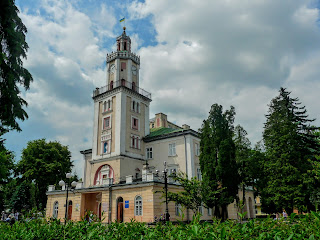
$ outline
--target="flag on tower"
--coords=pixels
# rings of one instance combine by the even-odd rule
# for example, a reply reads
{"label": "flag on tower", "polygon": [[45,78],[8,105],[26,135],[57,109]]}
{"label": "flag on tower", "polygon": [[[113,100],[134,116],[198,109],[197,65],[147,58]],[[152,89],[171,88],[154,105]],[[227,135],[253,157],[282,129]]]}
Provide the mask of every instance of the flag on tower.
{"label": "flag on tower", "polygon": [[125,18],[121,18],[123,19],[120,19],[120,23],[121,22],[125,21]]}

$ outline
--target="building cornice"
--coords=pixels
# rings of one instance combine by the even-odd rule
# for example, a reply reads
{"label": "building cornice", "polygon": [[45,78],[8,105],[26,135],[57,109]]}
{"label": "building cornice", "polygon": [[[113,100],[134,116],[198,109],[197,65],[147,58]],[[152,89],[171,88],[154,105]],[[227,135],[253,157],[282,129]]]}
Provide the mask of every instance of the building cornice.
{"label": "building cornice", "polygon": [[187,135],[191,135],[197,138],[199,138],[199,133],[191,129],[187,129],[189,130],[178,131],[180,132],[174,132],[162,135],[151,137],[147,137],[149,136],[144,137],[143,140],[145,142],[151,142],[164,139],[176,137],[181,136]]}

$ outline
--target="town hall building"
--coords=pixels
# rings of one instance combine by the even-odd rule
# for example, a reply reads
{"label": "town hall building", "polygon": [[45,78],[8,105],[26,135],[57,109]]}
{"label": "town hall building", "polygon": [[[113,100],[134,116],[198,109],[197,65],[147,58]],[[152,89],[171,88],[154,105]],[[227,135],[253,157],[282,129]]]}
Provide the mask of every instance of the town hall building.
{"label": "town hall building", "polygon": [[[74,191],[69,192],[67,218],[76,221],[82,220],[88,210],[103,221],[109,223],[113,221],[128,222],[132,219],[141,222],[154,222],[155,218],[160,218],[165,212],[165,204],[161,192],[164,187],[163,169],[165,161],[168,173],[183,172],[187,174],[189,178],[194,177],[201,179],[201,174],[199,162],[200,146],[199,134],[186,124],[179,126],[169,121],[167,115],[160,112],[150,119],[151,94],[140,87],[140,57],[131,52],[131,41],[124,28],[123,33],[116,39],[117,49],[106,56],[107,70],[106,85],[93,91],[94,111],[93,137],[92,148],[81,151],[84,158],[84,169],[83,182],[78,183]],[[48,186],[46,216],[64,219],[66,207],[66,188],[57,189],[53,186]],[[182,208],[173,202],[169,202],[169,208],[170,220],[192,220],[192,212]],[[249,190],[246,194],[246,205],[247,217],[255,218],[254,199],[253,192]],[[228,217],[236,220],[238,210],[235,202],[228,206]],[[202,214],[202,219],[207,220],[212,218],[212,209],[206,209],[200,205],[199,209]],[[172,192],[177,192],[183,189],[169,177],[168,189]],[[242,196],[241,190],[238,196]]]}

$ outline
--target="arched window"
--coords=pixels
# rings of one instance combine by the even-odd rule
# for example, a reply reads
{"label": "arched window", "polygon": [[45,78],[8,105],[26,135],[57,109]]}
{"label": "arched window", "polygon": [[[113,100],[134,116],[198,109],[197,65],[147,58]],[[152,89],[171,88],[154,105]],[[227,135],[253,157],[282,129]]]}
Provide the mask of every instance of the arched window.
{"label": "arched window", "polygon": [[59,205],[58,201],[56,201],[53,206],[53,218],[57,218],[58,216],[58,205]]}
{"label": "arched window", "polygon": [[72,201],[70,200],[68,205],[67,218],[69,220],[71,220],[72,216]]}
{"label": "arched window", "polygon": [[142,216],[143,214],[143,208],[142,197],[140,196],[136,196],[135,201],[135,216]]}
{"label": "arched window", "polygon": [[110,84],[110,90],[114,89],[113,88],[113,81],[111,81]]}
{"label": "arched window", "polygon": [[94,185],[107,185],[112,183],[113,181],[113,171],[112,167],[106,164],[98,168],[98,170],[96,172],[94,181]]}

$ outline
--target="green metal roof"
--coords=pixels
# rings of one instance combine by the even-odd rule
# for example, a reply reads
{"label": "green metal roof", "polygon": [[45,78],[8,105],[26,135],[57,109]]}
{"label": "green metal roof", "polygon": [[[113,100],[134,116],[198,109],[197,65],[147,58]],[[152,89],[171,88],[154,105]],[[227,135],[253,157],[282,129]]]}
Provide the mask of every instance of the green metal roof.
{"label": "green metal roof", "polygon": [[158,136],[165,135],[171,133],[177,132],[181,132],[184,130],[182,129],[177,129],[161,127],[159,128],[154,128],[150,129],[150,134],[145,137],[146,138],[150,138]]}

